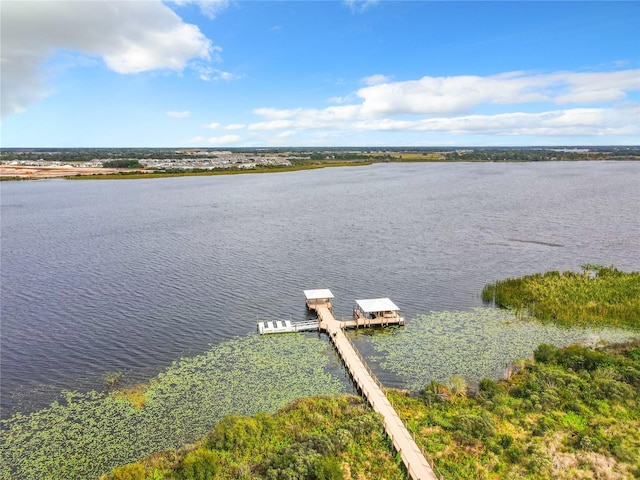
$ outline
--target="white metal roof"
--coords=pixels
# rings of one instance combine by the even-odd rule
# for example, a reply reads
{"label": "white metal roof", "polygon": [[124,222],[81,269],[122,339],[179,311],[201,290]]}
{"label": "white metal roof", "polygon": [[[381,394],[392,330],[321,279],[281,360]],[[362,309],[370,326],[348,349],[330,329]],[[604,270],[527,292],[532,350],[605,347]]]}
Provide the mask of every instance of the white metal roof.
{"label": "white metal roof", "polygon": [[365,313],[369,313],[387,311],[397,311],[400,309],[388,298],[375,298],[377,299],[372,299],[356,300],[356,302],[359,306]]}
{"label": "white metal roof", "polygon": [[303,290],[307,300],[311,300],[322,299],[334,298],[334,296],[329,289],[316,289],[314,290]]}

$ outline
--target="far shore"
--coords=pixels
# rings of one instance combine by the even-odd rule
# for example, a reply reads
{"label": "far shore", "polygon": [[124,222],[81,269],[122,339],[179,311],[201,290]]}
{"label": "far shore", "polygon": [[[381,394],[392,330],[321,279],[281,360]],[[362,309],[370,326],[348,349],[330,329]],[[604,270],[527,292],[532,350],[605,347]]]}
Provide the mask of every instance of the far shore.
{"label": "far shore", "polygon": [[57,178],[72,180],[102,180],[125,179],[160,178],[192,176],[204,176],[287,172],[332,167],[370,165],[375,162],[326,162],[317,164],[308,164],[278,167],[252,168],[221,168],[209,170],[196,170],[166,171],[120,168],[100,168],[76,167],[68,165],[64,166],[38,167],[6,165],[0,165],[0,181],[21,180],[33,180]]}
{"label": "far shore", "polygon": [[[257,155],[258,161],[249,154],[241,154],[240,161],[232,161],[225,166],[207,166],[208,153],[203,158],[206,160],[194,168],[188,168],[183,165],[178,165],[169,169],[140,164],[136,161],[117,169],[113,164],[127,160],[110,161],[103,166],[67,158],[56,159],[56,165],[46,165],[46,162],[34,162],[30,165],[14,160],[10,163],[0,163],[0,181],[60,178],[72,180],[81,179],[134,179],[267,173],[288,172],[332,167],[355,166],[364,166],[380,163],[437,163],[496,162],[505,163],[599,161],[640,161],[640,149],[591,151],[557,150],[544,150],[532,148],[519,150],[486,149],[439,152],[406,152],[360,153],[356,152],[336,153],[327,152],[289,158],[284,154],[279,153],[269,157]],[[183,159],[186,165],[194,160],[187,155]],[[137,153],[135,160],[143,158],[144,151]],[[286,163],[280,163],[279,158],[286,158]],[[96,155],[105,154],[97,151]],[[321,158],[314,158],[318,154]]]}

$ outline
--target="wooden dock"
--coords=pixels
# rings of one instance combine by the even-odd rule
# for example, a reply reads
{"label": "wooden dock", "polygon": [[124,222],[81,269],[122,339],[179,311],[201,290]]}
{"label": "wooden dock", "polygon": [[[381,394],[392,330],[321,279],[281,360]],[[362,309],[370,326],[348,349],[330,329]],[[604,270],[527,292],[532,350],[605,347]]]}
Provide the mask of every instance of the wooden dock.
{"label": "wooden dock", "polygon": [[415,480],[439,480],[427,461],[408,430],[385,395],[381,387],[370,373],[365,363],[351,342],[344,333],[344,322],[337,321],[332,312],[329,300],[325,302],[316,301],[311,304],[307,301],[308,307],[317,313],[320,329],[327,332],[356,384],[366,399],[375,411],[383,416],[385,429],[395,449],[401,456],[410,477]]}

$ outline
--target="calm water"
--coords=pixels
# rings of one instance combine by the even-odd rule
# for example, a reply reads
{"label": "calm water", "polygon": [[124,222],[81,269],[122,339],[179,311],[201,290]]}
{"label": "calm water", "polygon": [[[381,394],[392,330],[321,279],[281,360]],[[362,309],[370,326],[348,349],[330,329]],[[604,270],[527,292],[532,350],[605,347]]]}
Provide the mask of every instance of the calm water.
{"label": "calm water", "polygon": [[274,174],[139,180],[6,182],[1,184],[1,380],[3,414],[40,407],[56,398],[61,389],[101,388],[104,372],[123,371],[130,380],[147,380],[180,356],[196,354],[232,337],[254,334],[256,318],[306,318],[303,288],[331,288],[337,315],[350,315],[353,299],[389,295],[409,318],[432,310],[469,309],[483,304],[478,296],[484,284],[496,279],[553,269],[578,271],[582,263],[614,264],[623,270],[640,270],[640,163],[575,163],[533,164],[391,164]]}

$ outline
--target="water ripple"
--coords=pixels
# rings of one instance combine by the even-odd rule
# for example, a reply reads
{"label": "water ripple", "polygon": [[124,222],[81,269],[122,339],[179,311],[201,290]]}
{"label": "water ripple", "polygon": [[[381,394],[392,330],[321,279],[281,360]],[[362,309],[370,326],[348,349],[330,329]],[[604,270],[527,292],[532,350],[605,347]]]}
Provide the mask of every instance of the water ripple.
{"label": "water ripple", "polygon": [[350,316],[353,299],[389,295],[409,318],[434,310],[469,309],[482,305],[478,295],[484,284],[500,278],[553,269],[574,270],[584,263],[614,264],[624,270],[640,270],[639,168],[637,162],[514,164],[438,164],[386,165],[281,174],[106,182],[7,182],[1,187],[1,376],[3,416],[17,408],[26,410],[49,403],[61,389],[102,388],[104,372],[123,371],[131,381],[148,379],[177,358],[206,351],[209,346],[239,336],[254,335],[257,318],[307,318],[301,291],[306,288],[332,288],[336,314]]}

